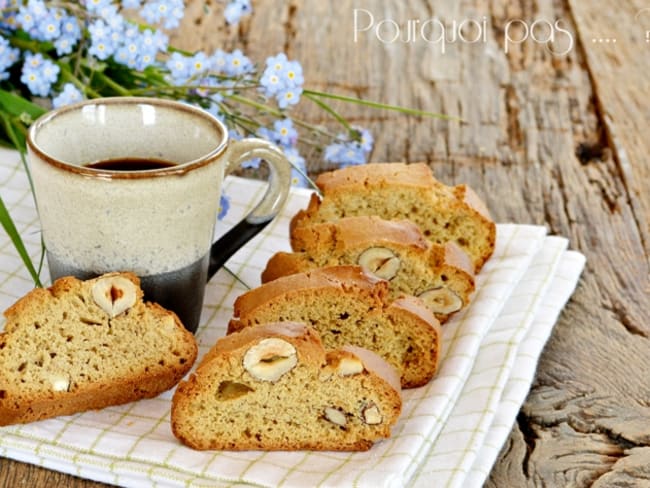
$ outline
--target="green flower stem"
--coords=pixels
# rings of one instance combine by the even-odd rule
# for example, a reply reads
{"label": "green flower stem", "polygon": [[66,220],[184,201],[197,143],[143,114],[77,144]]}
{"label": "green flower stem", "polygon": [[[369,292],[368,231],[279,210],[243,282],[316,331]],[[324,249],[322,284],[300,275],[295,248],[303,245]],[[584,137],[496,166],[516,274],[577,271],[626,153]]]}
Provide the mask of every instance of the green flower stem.
{"label": "green flower stem", "polygon": [[299,126],[320,134],[328,138],[336,139],[335,135],[321,128],[290,116],[283,112],[270,106],[256,101],[249,98],[240,96],[236,94],[226,95],[226,96],[233,101],[255,108],[272,116],[279,118],[291,118],[294,123]]}
{"label": "green flower stem", "polygon": [[289,161],[292,166],[308,183],[311,187],[318,195],[318,196],[323,197],[322,192],[315,182],[311,179],[307,173],[300,168],[294,165]]}
{"label": "green flower stem", "polygon": [[91,98],[100,98],[102,95],[98,92],[94,90],[91,86],[85,84],[70,72],[66,65],[63,63],[57,63],[61,68],[61,75],[64,81],[70,82],[76,86],[81,92],[86,94]]}
{"label": "green flower stem", "polygon": [[287,116],[280,110],[263,103],[257,102],[254,100],[233,93],[228,95],[227,94],[227,98],[259,110],[275,117],[282,118]]}
{"label": "green flower stem", "polygon": [[[263,126],[263,124],[249,117],[236,112],[235,110],[231,109],[230,105],[222,101],[219,106],[225,117],[248,133],[257,137],[256,130]],[[299,140],[301,145],[319,148],[322,146],[322,142],[309,138],[304,135],[301,135]],[[335,136],[330,134],[326,134],[327,138]],[[309,127],[313,130],[318,131],[318,128]],[[294,118],[287,115],[291,120],[295,122]],[[326,131],[321,131],[324,135]]]}
{"label": "green flower stem", "polygon": [[130,89],[130,94],[145,94],[149,93],[175,95],[186,95],[189,90],[203,90],[215,93],[223,91],[252,89],[257,87],[257,85],[236,85],[227,87],[223,87],[204,85],[169,85],[162,83],[158,86],[152,87],[134,88]]}
{"label": "green flower stem", "polygon": [[[169,87],[169,82],[165,78],[163,74],[157,71],[152,70],[148,70],[141,76],[134,77],[149,84],[150,85],[154,86],[158,89],[163,89]],[[140,73],[137,74],[140,75]]]}
{"label": "green flower stem", "polygon": [[249,290],[253,287],[250,286],[246,283],[233,271],[226,265],[224,265],[223,268],[226,271],[248,290]]}
{"label": "green flower stem", "polygon": [[223,113],[226,118],[236,124],[247,132],[247,133],[256,134],[257,129],[259,129],[262,125],[262,124],[248,117],[238,114],[231,110],[229,106],[224,103],[220,103],[219,108]]}
{"label": "green flower stem", "polygon": [[145,90],[153,86],[159,88],[176,88],[168,83],[165,77],[164,73],[156,69],[150,67],[145,69],[143,72],[130,70],[128,74],[132,78],[134,83],[136,82],[142,82],[146,83],[151,86],[143,89]]}
{"label": "green flower stem", "polygon": [[303,92],[306,97],[328,113],[342,125],[351,136],[355,136],[354,135],[356,131],[352,128],[345,118],[333,109],[327,104],[312,94]]}
{"label": "green flower stem", "polygon": [[335,94],[327,93],[309,89],[304,89],[303,94],[305,95],[322,98],[337,100],[349,103],[353,103],[374,108],[395,111],[409,115],[429,117],[447,120],[453,120],[461,122],[464,120],[459,118],[442,114],[425,111],[371,101],[358,98]]}
{"label": "green flower stem", "polygon": [[94,76],[103,83],[104,83],[118,94],[122,96],[128,96],[132,95],[131,91],[125,88],[121,85],[117,83],[100,71],[95,71]]}
{"label": "green flower stem", "polygon": [[17,35],[9,36],[8,39],[11,45],[20,49],[38,53],[46,54],[53,47],[51,43],[36,41],[30,39],[26,39],[21,36]]}
{"label": "green flower stem", "polygon": [[[40,280],[40,275],[42,271],[44,265],[46,253],[46,246],[43,238],[42,231],[41,234],[41,239],[40,237],[41,245],[41,253],[37,270],[37,275]],[[38,286],[37,282],[35,285]]]}

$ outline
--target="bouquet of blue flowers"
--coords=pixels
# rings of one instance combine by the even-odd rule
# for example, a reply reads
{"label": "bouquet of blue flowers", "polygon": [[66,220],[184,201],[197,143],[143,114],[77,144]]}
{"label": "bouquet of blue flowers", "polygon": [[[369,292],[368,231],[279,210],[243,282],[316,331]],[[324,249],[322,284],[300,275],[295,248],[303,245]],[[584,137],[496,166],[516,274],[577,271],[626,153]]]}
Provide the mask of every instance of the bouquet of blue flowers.
{"label": "bouquet of blue flowers", "polygon": [[[320,128],[317,133],[326,137],[323,154],[326,161],[344,165],[365,163],[372,148],[372,136],[367,130],[349,125],[323,101],[332,95],[303,88],[304,79],[300,62],[288,59],[284,53],[269,57],[261,69],[239,50],[187,53],[170,46],[165,30],[177,28],[184,14],[184,2],[180,0],[84,0],[77,2],[33,0],[21,1],[0,0],[0,112],[6,139],[20,147],[20,136],[33,117],[50,107],[58,107],[87,98],[126,95],[169,97],[202,106],[226,123],[235,138],[253,135],[272,140],[284,149],[295,168],[295,185],[307,185],[305,162],[298,150],[298,125],[312,131],[317,128],[289,116],[289,109],[307,96],[330,113],[345,130],[335,135]],[[225,21],[232,24],[251,11],[250,0],[233,0],[224,6]],[[252,117],[240,108],[247,107],[263,117]]]}
{"label": "bouquet of blue flowers", "polygon": [[[281,147],[293,166],[293,184],[300,186],[312,185],[298,144],[317,144],[326,162],[343,166],[365,163],[372,149],[373,136],[364,128],[351,125],[326,102],[333,99],[417,115],[435,115],[430,113],[311,90],[305,87],[301,64],[282,53],[270,57],[260,66],[239,51],[187,52],[171,47],[166,32],[179,26],[185,7],[183,0],[83,0],[76,2],[61,0],[0,0],[0,139],[22,152],[24,164],[25,134],[32,121],[48,110],[85,99],[112,96],[146,96],[171,98],[200,106],[222,120],[228,126],[231,138],[255,136],[270,140]],[[341,129],[333,132],[293,117],[290,110],[302,99],[308,99],[324,110]],[[227,23],[234,24],[252,11],[250,0],[224,0],[224,18]],[[4,204],[0,197],[0,221],[27,265],[31,264]],[[222,214],[227,211],[228,201],[225,195],[222,200]],[[309,131],[310,138],[299,138],[299,130]],[[261,162],[254,160],[247,163],[250,168],[257,168]]]}

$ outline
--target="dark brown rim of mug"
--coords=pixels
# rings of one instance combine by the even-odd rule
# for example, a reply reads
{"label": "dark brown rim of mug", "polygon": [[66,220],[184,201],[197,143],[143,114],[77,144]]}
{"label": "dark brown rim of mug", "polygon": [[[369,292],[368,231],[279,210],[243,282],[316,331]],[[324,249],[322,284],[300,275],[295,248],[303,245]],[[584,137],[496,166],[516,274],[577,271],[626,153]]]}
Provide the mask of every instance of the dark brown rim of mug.
{"label": "dark brown rim of mug", "polygon": [[[120,97],[96,98],[68,105],[48,112],[37,119],[29,128],[26,140],[29,149],[42,160],[55,167],[74,173],[89,177],[107,179],[136,179],[175,175],[182,175],[212,162],[224,152],[228,141],[228,131],[223,123],[206,111],[178,101],[157,98],[120,96]],[[148,170],[128,171],[116,171],[86,167],[67,163],[51,156],[42,150],[35,141],[34,136],[36,131],[42,126],[65,113],[77,110],[84,106],[97,105],[112,105],[115,104],[144,104],[158,106],[166,106],[177,110],[181,110],[204,119],[216,127],[223,135],[221,143],[209,152],[197,159],[169,167]]]}

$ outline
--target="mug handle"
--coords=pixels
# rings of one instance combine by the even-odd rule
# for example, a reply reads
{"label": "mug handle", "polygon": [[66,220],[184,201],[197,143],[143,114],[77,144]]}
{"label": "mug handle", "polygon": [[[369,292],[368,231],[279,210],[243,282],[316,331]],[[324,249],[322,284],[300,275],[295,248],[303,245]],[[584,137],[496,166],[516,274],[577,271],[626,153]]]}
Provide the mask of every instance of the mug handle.
{"label": "mug handle", "polygon": [[242,163],[253,158],[262,158],[269,164],[269,176],[267,190],[259,203],[246,217],[215,242],[211,245],[207,280],[209,281],[212,277],[234,253],[269,224],[282,208],[288,195],[291,184],[291,165],[285,156],[279,148],[266,140],[255,138],[250,138],[230,142],[225,158],[227,162],[225,173],[227,174]]}

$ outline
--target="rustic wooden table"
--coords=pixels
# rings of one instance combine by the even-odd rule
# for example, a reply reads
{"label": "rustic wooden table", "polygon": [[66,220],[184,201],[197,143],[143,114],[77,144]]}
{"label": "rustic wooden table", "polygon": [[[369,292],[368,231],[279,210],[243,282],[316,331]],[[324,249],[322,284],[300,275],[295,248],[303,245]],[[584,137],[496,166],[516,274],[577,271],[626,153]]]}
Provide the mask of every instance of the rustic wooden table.
{"label": "rustic wooden table", "polygon": [[[307,84],[314,88],[453,115],[465,123],[416,118],[345,105],[337,106],[352,122],[371,128],[376,138],[372,161],[428,161],[438,178],[447,183],[468,183],[484,198],[497,222],[545,224],[552,233],[570,237],[571,247],[587,255],[587,265],[577,291],[565,309],[542,356],[535,381],[490,478],[487,486],[647,486],[650,482],[650,299],[649,255],[650,177],[649,149],[650,43],[650,9],[640,0],[612,3],[605,0],[492,0],[437,0],[408,2],[373,0],[293,0],[286,2],[254,2],[254,14],[235,28],[224,28],[218,1],[192,1],[176,44],[190,49],[239,48],[256,61],[281,51],[302,62]],[[91,487],[103,485],[0,458],[0,486]],[[297,112],[311,122],[324,122],[322,111],[305,101]],[[328,169],[315,153],[307,153],[312,174]],[[441,31],[428,20],[436,17],[447,23],[445,46],[436,41]],[[396,31],[392,20],[401,26],[400,38],[392,41]],[[358,31],[355,41],[355,8]]]}

